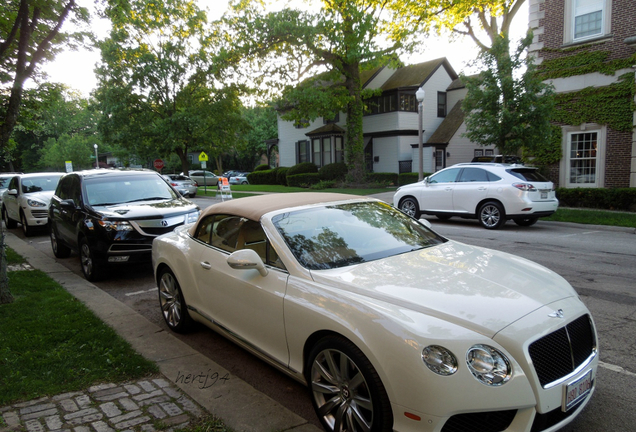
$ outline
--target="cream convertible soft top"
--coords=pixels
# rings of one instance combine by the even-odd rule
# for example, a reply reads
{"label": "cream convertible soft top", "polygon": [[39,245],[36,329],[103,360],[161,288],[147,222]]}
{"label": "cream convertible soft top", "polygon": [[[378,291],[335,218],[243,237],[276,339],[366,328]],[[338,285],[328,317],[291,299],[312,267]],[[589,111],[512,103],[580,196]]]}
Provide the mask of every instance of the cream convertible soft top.
{"label": "cream convertible soft top", "polygon": [[[231,200],[212,205],[204,209],[199,219],[211,214],[229,214],[244,217],[251,220],[259,221],[262,216],[271,211],[302,206],[307,205],[365,198],[360,196],[347,194],[333,193],[307,192],[300,192],[298,193],[286,193],[268,194]],[[189,231],[191,235],[195,235],[196,227],[195,223]]]}

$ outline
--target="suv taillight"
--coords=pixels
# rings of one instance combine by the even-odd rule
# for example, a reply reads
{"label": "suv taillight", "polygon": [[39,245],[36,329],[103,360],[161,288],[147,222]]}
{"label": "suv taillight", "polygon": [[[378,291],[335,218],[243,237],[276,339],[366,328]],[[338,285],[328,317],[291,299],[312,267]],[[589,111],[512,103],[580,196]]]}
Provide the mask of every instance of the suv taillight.
{"label": "suv taillight", "polygon": [[525,183],[513,183],[515,184],[511,185],[520,190],[528,192],[534,192],[538,190],[531,184]]}

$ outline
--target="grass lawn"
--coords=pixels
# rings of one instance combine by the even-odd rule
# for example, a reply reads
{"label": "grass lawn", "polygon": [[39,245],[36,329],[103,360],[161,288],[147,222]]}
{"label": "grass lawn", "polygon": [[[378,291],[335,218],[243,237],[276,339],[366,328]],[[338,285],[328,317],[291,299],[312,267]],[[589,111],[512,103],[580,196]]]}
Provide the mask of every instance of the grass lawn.
{"label": "grass lawn", "polygon": [[[157,366],[136,353],[131,346],[100,320],[84,305],[42,271],[8,271],[9,287],[14,299],[13,303],[0,306],[0,407],[19,401],[83,389],[100,382],[115,382],[141,378],[158,372]],[[7,247],[8,264],[17,264],[25,260]]]}

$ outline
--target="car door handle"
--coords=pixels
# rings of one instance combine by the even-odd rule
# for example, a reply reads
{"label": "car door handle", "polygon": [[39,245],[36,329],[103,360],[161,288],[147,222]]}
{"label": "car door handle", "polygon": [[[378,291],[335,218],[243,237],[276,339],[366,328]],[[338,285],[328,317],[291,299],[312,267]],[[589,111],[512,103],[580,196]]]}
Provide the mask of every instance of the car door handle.
{"label": "car door handle", "polygon": [[212,268],[211,264],[208,262],[201,262],[200,264],[204,269],[208,270]]}

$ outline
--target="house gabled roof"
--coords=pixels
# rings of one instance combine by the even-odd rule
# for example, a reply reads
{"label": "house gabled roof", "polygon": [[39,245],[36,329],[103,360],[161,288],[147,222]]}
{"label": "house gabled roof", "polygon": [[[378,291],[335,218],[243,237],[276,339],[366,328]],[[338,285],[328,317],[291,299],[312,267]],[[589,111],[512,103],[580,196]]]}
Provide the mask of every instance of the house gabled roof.
{"label": "house gabled roof", "polygon": [[304,134],[308,136],[331,135],[341,135],[345,133],[345,130],[334,123],[330,123],[311,131]]}
{"label": "house gabled roof", "polygon": [[438,59],[407,66],[397,69],[387,81],[380,87],[383,91],[396,89],[406,87],[420,87],[426,83],[440,67],[444,67],[453,81],[459,77],[445,57],[444,57]]}
{"label": "house gabled roof", "polygon": [[431,136],[427,142],[427,144],[448,144],[464,121],[465,116],[461,106],[463,100],[459,100],[447,115],[440,125]]}

